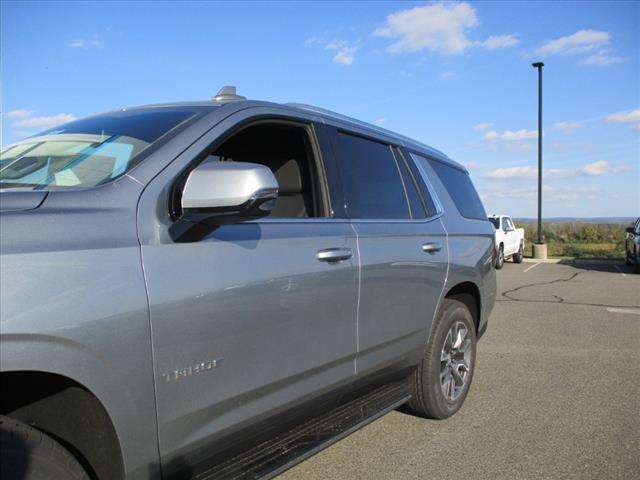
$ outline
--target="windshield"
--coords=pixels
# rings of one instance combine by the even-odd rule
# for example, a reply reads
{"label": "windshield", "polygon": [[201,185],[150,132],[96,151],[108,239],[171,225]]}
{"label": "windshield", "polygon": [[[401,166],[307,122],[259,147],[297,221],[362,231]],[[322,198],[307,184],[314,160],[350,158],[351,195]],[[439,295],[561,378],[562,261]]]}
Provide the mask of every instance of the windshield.
{"label": "windshield", "polygon": [[489,221],[493,224],[494,227],[497,231],[500,227],[499,222],[499,219],[495,217],[488,217]]}
{"label": "windshield", "polygon": [[36,190],[55,188],[84,188],[98,185],[112,180],[124,174],[142,159],[151,146],[158,143],[166,134],[196,115],[197,111],[184,109],[158,109],[114,112],[71,122],[22,141],[3,150],[0,155],[0,189],[13,188],[26,188]]}

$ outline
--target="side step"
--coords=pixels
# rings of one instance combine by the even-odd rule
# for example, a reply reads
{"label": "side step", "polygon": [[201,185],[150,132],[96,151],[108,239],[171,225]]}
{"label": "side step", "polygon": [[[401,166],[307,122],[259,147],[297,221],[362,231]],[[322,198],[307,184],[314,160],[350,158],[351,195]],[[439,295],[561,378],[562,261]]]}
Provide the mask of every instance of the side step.
{"label": "side step", "polygon": [[384,386],[342,405],[331,411],[320,415],[288,432],[263,443],[194,477],[194,480],[264,480],[272,478],[334,443],[406,402],[411,397],[408,387],[408,382],[403,381]]}

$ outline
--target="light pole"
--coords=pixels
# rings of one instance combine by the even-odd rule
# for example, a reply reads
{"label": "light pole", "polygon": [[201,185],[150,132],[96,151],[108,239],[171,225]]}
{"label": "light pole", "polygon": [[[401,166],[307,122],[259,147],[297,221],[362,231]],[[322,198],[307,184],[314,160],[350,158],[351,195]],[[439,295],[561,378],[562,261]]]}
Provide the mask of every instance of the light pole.
{"label": "light pole", "polygon": [[547,254],[542,235],[542,67],[544,66],[543,62],[537,62],[532,64],[533,67],[538,69],[538,207],[537,230],[537,240],[534,245],[533,250],[533,254],[534,258],[546,258]]}

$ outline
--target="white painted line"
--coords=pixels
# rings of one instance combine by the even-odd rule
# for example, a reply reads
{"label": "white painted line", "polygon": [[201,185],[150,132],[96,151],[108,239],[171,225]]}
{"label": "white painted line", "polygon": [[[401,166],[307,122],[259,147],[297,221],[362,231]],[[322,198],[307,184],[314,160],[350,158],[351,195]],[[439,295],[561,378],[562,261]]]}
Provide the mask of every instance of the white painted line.
{"label": "white painted line", "polygon": [[611,313],[631,314],[636,315],[640,315],[640,309],[619,308],[607,308],[607,311]]}
{"label": "white painted line", "polygon": [[542,263],[537,263],[527,268],[522,272],[525,273],[541,264]]}
{"label": "white painted line", "polygon": [[617,270],[621,273],[623,277],[626,277],[626,275],[620,267],[619,265],[614,265],[614,266],[616,269]]}

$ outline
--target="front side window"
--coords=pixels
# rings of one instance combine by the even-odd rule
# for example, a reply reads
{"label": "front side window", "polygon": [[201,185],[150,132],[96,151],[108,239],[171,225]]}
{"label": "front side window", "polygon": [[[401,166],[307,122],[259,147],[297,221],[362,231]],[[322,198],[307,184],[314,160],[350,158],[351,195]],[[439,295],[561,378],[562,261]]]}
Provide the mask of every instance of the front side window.
{"label": "front side window", "polygon": [[497,230],[499,230],[500,227],[498,218],[494,217],[489,217],[489,221],[492,223],[493,227]]}
{"label": "front side window", "polygon": [[152,145],[156,144],[169,132],[198,113],[191,110],[174,109],[168,110],[159,109],[116,112],[77,120],[46,131],[8,147],[0,155],[0,189],[13,188],[25,188],[37,190],[56,188],[86,188],[108,182],[124,174],[142,159]]}
{"label": "front side window", "polygon": [[343,132],[337,132],[337,150],[338,164],[341,174],[348,217],[354,218],[391,219],[410,219],[408,202],[400,175],[399,169],[388,145]]}

